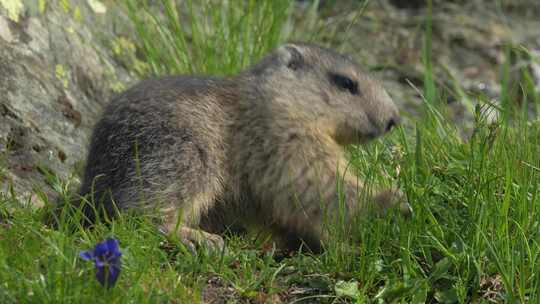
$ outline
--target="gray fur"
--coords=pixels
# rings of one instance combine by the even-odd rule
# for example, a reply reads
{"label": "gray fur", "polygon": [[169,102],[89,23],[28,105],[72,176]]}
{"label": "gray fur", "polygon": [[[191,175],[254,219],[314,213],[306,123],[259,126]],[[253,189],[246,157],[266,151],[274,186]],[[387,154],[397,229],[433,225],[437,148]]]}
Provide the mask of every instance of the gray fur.
{"label": "gray fur", "polygon": [[[292,240],[304,240],[313,250],[319,250],[320,242],[327,237],[322,229],[323,213],[337,211],[336,180],[343,178],[347,213],[352,214],[360,211],[363,205],[358,199],[361,186],[356,177],[345,171],[347,164],[343,148],[348,144],[363,143],[386,132],[391,123],[399,121],[398,111],[384,89],[349,58],[318,46],[303,44],[288,44],[277,49],[252,67],[236,76],[225,78],[179,76],[144,81],[115,98],[106,108],[94,131],[80,194],[90,196],[99,209],[104,208],[109,215],[114,214],[113,201],[119,209],[141,210],[157,207],[163,214],[163,227],[169,232],[177,232],[189,246],[208,240],[210,245],[222,246],[221,238],[213,234],[232,224],[244,225],[250,222],[267,225]],[[329,80],[328,72],[346,75],[358,83],[359,95],[342,90]],[[385,207],[393,198],[385,192],[373,199]],[[91,220],[94,215],[86,209]]]}

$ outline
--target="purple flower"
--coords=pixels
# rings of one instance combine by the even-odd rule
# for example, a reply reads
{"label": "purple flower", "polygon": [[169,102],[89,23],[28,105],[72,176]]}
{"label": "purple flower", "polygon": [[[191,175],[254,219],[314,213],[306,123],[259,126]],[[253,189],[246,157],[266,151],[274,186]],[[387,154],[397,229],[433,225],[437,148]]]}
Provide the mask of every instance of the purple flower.
{"label": "purple flower", "polygon": [[97,243],[94,250],[80,252],[79,256],[86,261],[94,261],[96,269],[96,277],[102,286],[109,288],[113,286],[118,278],[121,268],[121,263],[120,259],[122,254],[119,247],[117,239],[109,238],[103,242]]}

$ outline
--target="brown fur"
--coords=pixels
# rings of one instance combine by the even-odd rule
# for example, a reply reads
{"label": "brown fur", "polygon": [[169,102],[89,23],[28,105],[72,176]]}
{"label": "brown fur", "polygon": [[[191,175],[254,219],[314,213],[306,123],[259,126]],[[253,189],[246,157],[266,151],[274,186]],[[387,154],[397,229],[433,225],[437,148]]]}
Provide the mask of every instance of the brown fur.
{"label": "brown fur", "polygon": [[[264,224],[292,240],[303,241],[315,251],[319,250],[321,241],[327,237],[323,229],[323,215],[336,213],[338,208],[337,180],[343,178],[346,211],[350,216],[360,212],[364,205],[358,200],[362,187],[356,177],[345,171],[347,164],[344,151],[344,145],[364,143],[387,132],[399,119],[396,107],[380,84],[364,73],[356,63],[347,57],[317,46],[304,44],[288,44],[274,51],[253,67],[236,76],[225,78],[179,76],[141,82],[113,100],[107,108],[94,130],[83,183],[80,191],[81,195],[93,194],[96,207],[113,215],[113,201],[120,210],[131,209],[159,208],[163,216],[163,228],[170,233],[175,232],[189,246],[204,243],[219,247],[223,245],[222,239],[214,234],[229,225]],[[387,191],[372,200],[384,207],[391,205],[394,198]],[[334,75],[345,76],[357,84],[357,92],[343,87],[343,78],[336,80]],[[87,216],[92,220],[95,214],[86,208]]]}

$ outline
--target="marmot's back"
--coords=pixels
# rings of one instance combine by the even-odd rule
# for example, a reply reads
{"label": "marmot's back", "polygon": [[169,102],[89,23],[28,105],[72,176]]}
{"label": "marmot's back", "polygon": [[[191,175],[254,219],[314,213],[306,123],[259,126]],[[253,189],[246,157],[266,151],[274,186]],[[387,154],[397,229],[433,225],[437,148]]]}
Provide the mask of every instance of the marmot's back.
{"label": "marmot's back", "polygon": [[[83,196],[92,192],[98,203],[103,199],[103,206],[111,213],[111,198],[119,209],[141,204],[142,200],[169,199],[168,192],[184,192],[188,189],[198,190],[197,176],[214,169],[214,175],[220,170],[221,164],[217,164],[218,155],[210,155],[208,151],[223,144],[224,134],[221,99],[215,97],[216,88],[222,90],[226,82],[218,79],[186,77],[180,76],[144,81],[115,98],[106,108],[93,133],[83,181],[80,192]],[[163,182],[165,180],[177,180],[179,175],[186,178],[179,189]]]}

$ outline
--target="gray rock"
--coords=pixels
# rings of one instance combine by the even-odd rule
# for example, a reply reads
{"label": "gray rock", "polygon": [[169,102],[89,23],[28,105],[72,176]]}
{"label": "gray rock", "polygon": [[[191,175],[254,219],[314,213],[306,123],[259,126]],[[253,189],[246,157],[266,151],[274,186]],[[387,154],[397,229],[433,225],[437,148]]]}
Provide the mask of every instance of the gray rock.
{"label": "gray rock", "polygon": [[115,24],[111,20],[126,20],[119,9],[111,8],[98,14],[84,1],[69,0],[67,6],[62,6],[59,1],[11,1],[21,4],[20,9],[14,13],[12,8],[0,7],[0,169],[0,192],[5,194],[12,187],[19,198],[28,198],[35,186],[46,190],[43,169],[49,170],[63,178],[67,178],[84,158],[91,129],[103,106],[115,91],[121,89],[137,77],[131,74],[116,60],[111,44],[121,34],[114,30]]}

